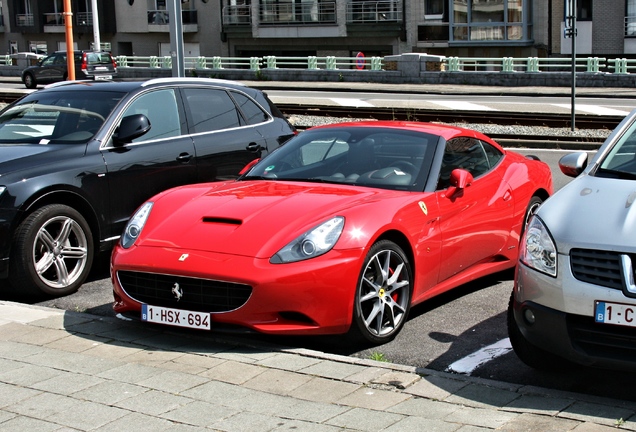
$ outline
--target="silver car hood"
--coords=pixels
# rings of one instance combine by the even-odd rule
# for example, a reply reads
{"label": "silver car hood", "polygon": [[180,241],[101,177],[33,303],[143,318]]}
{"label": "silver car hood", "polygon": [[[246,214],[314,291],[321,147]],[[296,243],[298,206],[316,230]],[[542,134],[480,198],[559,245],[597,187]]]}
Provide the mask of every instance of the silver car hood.
{"label": "silver car hood", "polygon": [[559,253],[568,254],[571,248],[578,248],[611,250],[623,252],[636,252],[636,181],[594,177],[583,174],[564,187],[546,201],[537,214],[545,223],[555,241]]}

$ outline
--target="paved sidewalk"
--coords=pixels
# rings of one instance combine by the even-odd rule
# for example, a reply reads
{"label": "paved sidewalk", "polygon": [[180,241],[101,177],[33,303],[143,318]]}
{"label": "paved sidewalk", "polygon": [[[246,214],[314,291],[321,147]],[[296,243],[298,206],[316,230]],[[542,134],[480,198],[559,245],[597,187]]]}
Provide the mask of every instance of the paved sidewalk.
{"label": "paved sidewalk", "polygon": [[197,431],[202,430],[233,431],[449,431],[472,432],[493,430],[512,431],[555,431],[597,432],[636,429],[636,403],[502,383],[379,362],[325,354],[303,349],[283,349],[266,346],[229,345],[216,339],[214,335],[197,333],[97,316],[0,301],[0,431]]}

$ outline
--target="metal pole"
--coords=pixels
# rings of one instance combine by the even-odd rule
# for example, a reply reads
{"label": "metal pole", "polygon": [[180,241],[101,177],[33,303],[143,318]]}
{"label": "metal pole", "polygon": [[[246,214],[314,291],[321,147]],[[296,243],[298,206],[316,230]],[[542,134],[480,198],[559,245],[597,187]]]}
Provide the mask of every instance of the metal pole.
{"label": "metal pole", "polygon": [[182,17],[181,10],[181,4],[180,0],[168,0],[169,12],[170,40],[172,64],[172,77],[185,77],[183,45]]}
{"label": "metal pole", "polygon": [[577,34],[576,23],[576,19],[577,5],[576,0],[571,0],[572,4],[571,26],[572,32],[572,78],[571,101],[571,130],[575,132],[575,111],[576,89],[576,38]]}
{"label": "metal pole", "polygon": [[97,0],[91,0],[92,17],[93,27],[93,31],[94,43],[93,50],[97,52],[101,50],[101,44],[99,28],[99,21],[97,5]]}
{"label": "metal pole", "polygon": [[64,13],[65,23],[66,41],[67,63],[67,68],[68,72],[67,79],[70,80],[75,80],[75,65],[74,58],[73,35],[72,17],[71,0],[64,0]]}

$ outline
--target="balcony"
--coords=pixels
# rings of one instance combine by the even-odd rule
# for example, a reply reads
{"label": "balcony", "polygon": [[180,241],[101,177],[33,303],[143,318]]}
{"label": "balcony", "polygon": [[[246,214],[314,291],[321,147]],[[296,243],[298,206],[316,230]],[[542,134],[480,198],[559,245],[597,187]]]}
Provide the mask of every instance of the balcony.
{"label": "balcony", "polygon": [[[166,10],[148,10],[147,13],[148,31],[153,32],[169,32],[169,25],[170,21],[169,12]],[[198,19],[196,10],[181,10],[182,20],[183,32],[198,32]]]}
{"label": "balcony", "polygon": [[626,16],[625,19],[625,27],[624,32],[625,37],[636,37],[636,16]]}
{"label": "balcony", "polygon": [[34,25],[34,15],[32,14],[17,14],[15,18],[16,20],[16,26],[19,27],[33,27]]}
{"label": "balcony", "polygon": [[259,20],[261,25],[302,25],[335,24],[337,19],[336,14],[336,2],[312,2],[310,3],[260,4],[259,7]]}
{"label": "balcony", "polygon": [[223,26],[247,25],[251,24],[251,5],[235,5],[233,6],[225,6],[222,11],[223,19]]}
{"label": "balcony", "polygon": [[402,1],[386,0],[382,1],[371,1],[351,2],[347,3],[347,24],[366,23],[403,22],[403,10]]}

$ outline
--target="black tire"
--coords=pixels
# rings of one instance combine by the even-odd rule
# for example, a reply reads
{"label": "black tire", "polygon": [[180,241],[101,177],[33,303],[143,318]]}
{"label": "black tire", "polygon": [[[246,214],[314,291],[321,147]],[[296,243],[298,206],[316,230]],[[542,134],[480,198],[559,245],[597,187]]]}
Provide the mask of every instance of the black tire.
{"label": "black tire", "polygon": [[397,244],[387,240],[380,240],[372,246],[364,261],[356,290],[353,315],[352,332],[357,336],[376,345],[386,343],[392,340],[402,328],[408,316],[413,288],[412,270],[407,256]]}
{"label": "black tire", "polygon": [[528,223],[530,219],[536,212],[543,202],[543,199],[537,196],[533,196],[530,200],[525,213],[522,228],[520,235],[524,233],[527,227]]}
{"label": "black tire", "polygon": [[56,297],[64,296],[77,291],[90,272],[94,256],[93,238],[89,225],[79,212],[65,205],[51,204],[40,208],[32,212],[19,226],[14,235],[10,261],[9,283],[15,290],[25,294],[45,294]]}
{"label": "black tire", "polygon": [[35,89],[37,86],[37,82],[33,74],[29,73],[25,73],[24,77],[23,75],[23,80],[25,87],[31,89]]}
{"label": "black tire", "polygon": [[510,341],[514,351],[521,361],[532,368],[544,371],[561,371],[571,363],[566,360],[542,349],[537,347],[531,343],[525,338],[520,330],[514,317],[514,311],[513,302],[514,292],[510,297],[507,314],[507,326]]}

